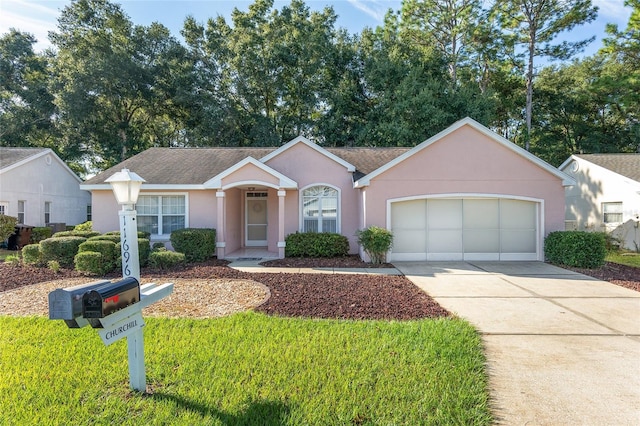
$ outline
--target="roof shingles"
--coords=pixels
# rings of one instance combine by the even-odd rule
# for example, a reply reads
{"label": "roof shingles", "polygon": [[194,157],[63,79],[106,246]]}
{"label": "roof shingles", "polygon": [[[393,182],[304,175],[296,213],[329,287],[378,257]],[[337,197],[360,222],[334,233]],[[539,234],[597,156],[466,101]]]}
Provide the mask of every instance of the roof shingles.
{"label": "roof shingles", "polygon": [[[87,180],[83,184],[90,185],[103,184],[106,179],[123,168],[130,169],[145,179],[147,184],[179,185],[200,185],[246,158],[251,157],[259,160],[279,148],[278,147],[260,148],[151,148]],[[409,150],[411,148],[327,148],[328,151],[355,166],[359,175],[367,174],[373,171]]]}
{"label": "roof shingles", "polygon": [[634,180],[640,183],[640,154],[621,154],[580,154],[575,156],[612,171],[626,177]]}

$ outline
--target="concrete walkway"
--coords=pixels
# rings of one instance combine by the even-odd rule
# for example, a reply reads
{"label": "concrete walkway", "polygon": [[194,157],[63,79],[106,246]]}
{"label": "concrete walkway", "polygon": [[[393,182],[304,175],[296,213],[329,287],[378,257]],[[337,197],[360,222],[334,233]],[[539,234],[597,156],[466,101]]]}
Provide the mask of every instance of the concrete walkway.
{"label": "concrete walkway", "polygon": [[265,267],[260,265],[261,259],[251,259],[249,260],[239,259],[233,261],[228,266],[234,269],[245,272],[260,273],[294,273],[349,274],[391,275],[403,275],[397,268],[332,268],[328,267],[324,268],[304,268],[282,267]]}
{"label": "concrete walkway", "polygon": [[539,262],[399,262],[394,265],[414,283],[430,295],[445,308],[474,324],[482,335],[486,351],[493,411],[498,424],[513,425],[640,425],[640,293]]}

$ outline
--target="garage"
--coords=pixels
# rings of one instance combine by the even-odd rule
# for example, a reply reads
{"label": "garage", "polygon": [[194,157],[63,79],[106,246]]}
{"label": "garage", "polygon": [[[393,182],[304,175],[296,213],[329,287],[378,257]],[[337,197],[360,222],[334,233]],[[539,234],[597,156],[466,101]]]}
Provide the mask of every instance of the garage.
{"label": "garage", "polygon": [[462,197],[458,198],[425,198],[390,202],[390,227],[394,236],[394,244],[389,258],[393,261],[412,260],[448,260],[539,260],[540,247],[539,238],[539,210],[540,202],[522,199],[490,197]]}

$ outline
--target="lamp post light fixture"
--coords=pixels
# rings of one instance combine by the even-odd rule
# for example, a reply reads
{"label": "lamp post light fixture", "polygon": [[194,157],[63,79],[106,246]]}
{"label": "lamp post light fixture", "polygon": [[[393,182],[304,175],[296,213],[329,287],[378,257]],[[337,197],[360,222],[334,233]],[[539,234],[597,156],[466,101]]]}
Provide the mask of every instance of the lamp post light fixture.
{"label": "lamp post light fixture", "polygon": [[122,271],[123,277],[133,277],[140,282],[140,272],[137,225],[136,218],[137,213],[134,208],[137,201],[142,183],[146,181],[137,174],[126,169],[119,171],[106,180],[111,186],[118,204],[122,205],[122,209],[119,213],[120,230],[122,263]]}
{"label": "lamp post light fixture", "polygon": [[[140,283],[140,269],[137,226],[136,217],[137,213],[134,208],[137,201],[142,183],[146,181],[135,173],[125,168],[105,180],[111,185],[118,204],[122,205],[122,209],[119,214],[123,278],[132,277]],[[146,377],[144,361],[144,348],[143,329],[138,329],[127,338],[130,384],[132,389],[142,392],[146,390]]]}

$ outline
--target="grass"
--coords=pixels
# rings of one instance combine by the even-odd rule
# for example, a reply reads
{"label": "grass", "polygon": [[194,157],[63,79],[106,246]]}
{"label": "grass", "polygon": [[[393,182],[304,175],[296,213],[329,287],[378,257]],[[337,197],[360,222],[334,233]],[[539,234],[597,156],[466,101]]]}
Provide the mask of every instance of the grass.
{"label": "grass", "polygon": [[606,257],[605,260],[609,262],[612,262],[629,266],[638,267],[640,268],[640,254],[632,252],[625,252],[622,251],[618,252],[609,252]]}
{"label": "grass", "polygon": [[18,251],[12,251],[4,249],[0,249],[0,261],[4,261],[7,256],[12,255],[20,254],[20,252]]}
{"label": "grass", "polygon": [[90,328],[68,329],[63,322],[36,317],[24,318],[0,317],[0,411],[3,424],[107,424],[134,425],[142,424],[211,425],[342,425],[355,424],[380,425],[449,424],[489,425],[492,420],[489,410],[485,362],[480,337],[468,323],[459,319],[420,320],[407,322],[286,319],[250,312],[217,319],[203,320],[146,318],[145,356],[149,394],[129,391],[126,344],[123,340],[105,348],[96,331]]}

